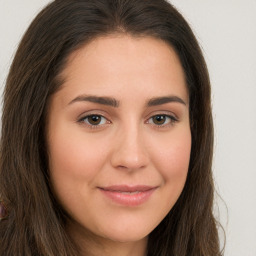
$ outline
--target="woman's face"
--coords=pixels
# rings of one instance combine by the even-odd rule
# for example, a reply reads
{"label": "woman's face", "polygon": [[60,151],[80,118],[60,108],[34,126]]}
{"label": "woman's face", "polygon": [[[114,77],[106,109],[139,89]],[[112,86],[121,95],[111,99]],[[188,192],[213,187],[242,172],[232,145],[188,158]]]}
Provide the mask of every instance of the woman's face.
{"label": "woman's face", "polygon": [[51,97],[48,120],[48,142],[50,177],[56,197],[72,219],[68,225],[81,234],[88,234],[100,238],[105,238],[116,241],[138,241],[146,237],[162,220],[172,208],[182,191],[187,175],[190,156],[191,138],[189,119],[189,99],[184,74],[179,60],[173,49],[164,42],[150,37],[136,38],[126,35],[115,35],[98,38],[71,55],[62,75],[64,82],[60,90]]}

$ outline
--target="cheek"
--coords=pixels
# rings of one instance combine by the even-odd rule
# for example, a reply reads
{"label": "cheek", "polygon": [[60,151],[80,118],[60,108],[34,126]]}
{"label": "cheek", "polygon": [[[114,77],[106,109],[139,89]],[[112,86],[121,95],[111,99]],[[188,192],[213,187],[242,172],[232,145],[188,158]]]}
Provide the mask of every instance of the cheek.
{"label": "cheek", "polygon": [[106,163],[107,153],[103,146],[99,147],[96,143],[91,143],[90,139],[78,133],[70,133],[66,130],[59,130],[58,133],[53,133],[48,143],[49,153],[49,166],[51,179],[56,192],[69,197],[76,191],[79,193],[85,189],[85,183],[89,187],[93,186],[95,180],[105,164]]}
{"label": "cheek", "polygon": [[90,202],[91,188],[95,187],[95,182],[100,175],[102,169],[106,162],[106,148],[97,146],[97,143],[91,143],[90,139],[78,132],[70,136],[67,130],[63,131],[59,130],[58,133],[53,133],[48,143],[49,153],[49,161],[50,177],[56,197],[68,213],[72,216],[76,216],[77,212],[82,212],[85,210],[80,208],[84,204],[81,202],[87,202],[87,207],[90,207]]}
{"label": "cheek", "polygon": [[181,192],[185,183],[188,171],[189,163],[190,159],[191,145],[191,137],[190,130],[187,130],[187,132],[181,133],[175,136],[167,138],[161,143],[161,147],[155,150],[155,154],[151,153],[154,155],[153,162],[156,168],[161,175],[162,176],[165,189],[168,190],[170,195],[174,196],[175,193],[178,196]]}
{"label": "cheek", "polygon": [[[95,143],[91,143],[90,139],[75,133],[70,133],[67,131],[62,131],[53,135],[49,140],[49,152],[51,168],[50,168],[52,172],[58,171],[67,172],[73,175],[80,175],[84,173],[85,175],[89,175],[101,164],[105,154],[104,150]],[[93,164],[94,168],[91,168]]]}

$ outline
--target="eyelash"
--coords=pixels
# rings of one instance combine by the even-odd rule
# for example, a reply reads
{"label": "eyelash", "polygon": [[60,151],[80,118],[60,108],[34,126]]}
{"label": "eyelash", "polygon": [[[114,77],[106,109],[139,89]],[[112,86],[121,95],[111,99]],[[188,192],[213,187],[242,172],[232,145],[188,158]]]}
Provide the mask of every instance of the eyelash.
{"label": "eyelash", "polygon": [[[91,129],[97,129],[102,128],[106,125],[110,124],[112,122],[102,115],[98,114],[90,114],[79,119],[78,122],[85,125]],[[154,126],[157,128],[163,128],[171,126],[173,126],[178,120],[175,116],[171,115],[163,114],[158,114],[150,117],[146,122],[146,123]],[[164,119],[164,123],[162,124],[158,124],[154,123],[154,121],[151,122],[150,120],[157,117],[165,118]],[[88,119],[93,117],[100,118],[100,122],[96,124],[93,124],[88,121]],[[105,120],[106,123],[102,124],[101,125],[102,119],[106,119]],[[166,123],[166,120],[169,119],[168,123]],[[87,121],[85,121],[86,119]]]}
{"label": "eyelash", "polygon": [[[92,114],[85,116],[79,119],[78,122],[85,125],[90,128],[93,129],[101,128],[107,124],[110,124],[111,123],[107,118],[102,115],[98,114]],[[100,123],[98,124],[93,124],[89,123],[88,119],[91,117],[95,117],[100,118]],[[107,123],[103,124],[101,124],[103,118],[104,119],[105,119]],[[85,121],[86,119],[87,121],[87,122]]]}
{"label": "eyelash", "polygon": [[[157,127],[158,128],[163,128],[171,126],[173,126],[178,120],[175,116],[171,115],[163,114],[156,114],[158,115],[154,115],[148,119],[146,123],[150,124]],[[161,119],[164,118],[164,123],[162,124],[157,124],[153,122],[155,121],[150,122],[153,118],[157,118],[155,117],[161,117]],[[169,118],[169,120],[166,124],[166,122]]]}

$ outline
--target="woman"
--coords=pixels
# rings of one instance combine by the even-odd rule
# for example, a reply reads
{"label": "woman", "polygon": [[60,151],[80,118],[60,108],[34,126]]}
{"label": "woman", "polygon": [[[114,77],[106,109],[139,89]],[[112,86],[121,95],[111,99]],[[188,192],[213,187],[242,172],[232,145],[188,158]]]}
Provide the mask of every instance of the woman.
{"label": "woman", "polygon": [[35,19],[22,39],[10,70],[5,90],[2,123],[1,152],[1,183],[2,219],[0,223],[0,255],[136,255],[180,255],[220,255],[216,221],[212,213],[214,190],[211,170],[213,139],[209,78],[204,60],[196,39],[183,17],[167,1],[159,0],[64,0],[51,2]]}

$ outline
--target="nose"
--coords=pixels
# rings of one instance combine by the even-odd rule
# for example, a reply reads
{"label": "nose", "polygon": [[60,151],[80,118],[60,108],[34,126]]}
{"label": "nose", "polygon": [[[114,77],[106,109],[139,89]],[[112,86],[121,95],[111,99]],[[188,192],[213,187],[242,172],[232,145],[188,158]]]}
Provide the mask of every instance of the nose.
{"label": "nose", "polygon": [[123,169],[128,171],[132,171],[144,168],[148,165],[148,156],[145,143],[142,132],[140,132],[138,128],[129,128],[122,131],[115,137],[116,142],[112,154],[111,159],[111,163],[114,168]]}

